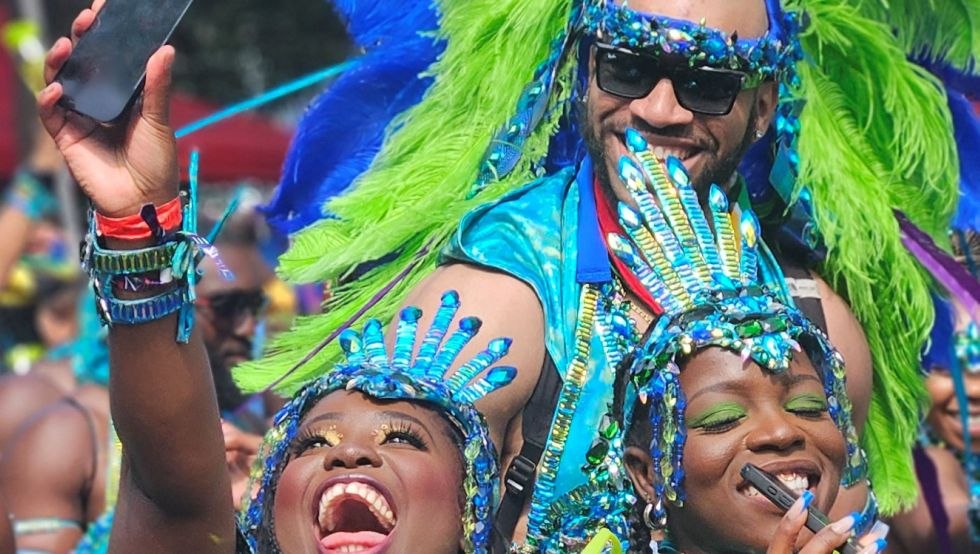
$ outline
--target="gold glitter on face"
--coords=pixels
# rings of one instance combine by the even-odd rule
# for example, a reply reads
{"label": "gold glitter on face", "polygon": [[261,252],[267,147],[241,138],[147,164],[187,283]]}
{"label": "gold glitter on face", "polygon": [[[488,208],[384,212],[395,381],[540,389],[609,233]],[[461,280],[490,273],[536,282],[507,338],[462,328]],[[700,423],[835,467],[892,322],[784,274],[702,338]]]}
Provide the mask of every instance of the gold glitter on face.
{"label": "gold glitter on face", "polygon": [[379,428],[374,430],[371,434],[374,438],[377,444],[382,444],[388,436],[391,430],[390,424],[382,424]]}
{"label": "gold glitter on face", "polygon": [[342,440],[344,436],[341,432],[337,431],[336,426],[331,425],[328,429],[324,434],[324,438],[330,446],[335,446],[339,445]]}

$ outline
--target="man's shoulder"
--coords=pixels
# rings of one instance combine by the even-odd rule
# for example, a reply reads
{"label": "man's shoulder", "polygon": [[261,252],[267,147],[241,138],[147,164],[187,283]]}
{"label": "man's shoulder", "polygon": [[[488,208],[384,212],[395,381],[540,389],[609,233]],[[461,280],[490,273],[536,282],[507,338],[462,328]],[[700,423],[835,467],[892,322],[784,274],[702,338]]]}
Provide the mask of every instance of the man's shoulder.
{"label": "man's shoulder", "polygon": [[503,269],[507,261],[537,253],[548,252],[557,253],[561,245],[564,213],[575,180],[574,168],[570,167],[556,173],[540,178],[493,201],[476,208],[464,217],[443,254],[444,262],[463,262]]}
{"label": "man's shoulder", "polygon": [[570,167],[556,173],[542,177],[508,193],[496,200],[480,206],[465,216],[461,223],[459,230],[462,237],[479,232],[489,226],[509,226],[518,230],[545,226],[552,227],[560,223],[560,215],[568,197],[571,185],[574,181],[574,169]]}

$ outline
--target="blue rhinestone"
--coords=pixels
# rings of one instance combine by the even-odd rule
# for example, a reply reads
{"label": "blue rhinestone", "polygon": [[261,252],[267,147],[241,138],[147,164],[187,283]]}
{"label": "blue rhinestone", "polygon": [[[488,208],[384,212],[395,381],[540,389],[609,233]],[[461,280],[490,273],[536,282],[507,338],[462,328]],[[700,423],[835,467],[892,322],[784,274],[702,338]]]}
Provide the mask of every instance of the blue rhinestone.
{"label": "blue rhinestone", "polygon": [[513,381],[516,375],[517,371],[514,367],[503,366],[495,368],[488,373],[486,377],[486,381],[498,387],[506,385]]}
{"label": "blue rhinestone", "polygon": [[401,311],[400,318],[402,321],[409,322],[417,322],[420,318],[422,314],[422,310],[414,306],[410,306],[405,308]]}
{"label": "blue rhinestone", "polygon": [[511,345],[513,341],[509,338],[505,337],[501,337],[493,340],[490,342],[487,349],[491,352],[502,356],[508,352]]}
{"label": "blue rhinestone", "polygon": [[648,148],[648,143],[639,132],[632,128],[627,128],[625,135],[627,145],[633,153],[638,153],[646,151]]}
{"label": "blue rhinestone", "polygon": [[479,330],[482,325],[482,321],[476,317],[466,317],[461,319],[459,323],[459,328],[463,330],[468,332],[475,333]]}
{"label": "blue rhinestone", "polygon": [[713,184],[710,188],[709,193],[709,203],[712,210],[722,213],[727,212],[729,208],[729,202],[727,197],[724,193],[718,186]]}
{"label": "blue rhinestone", "polygon": [[686,186],[690,184],[690,180],[686,169],[679,159],[673,156],[668,156],[667,161],[667,169],[672,179],[681,186]]}

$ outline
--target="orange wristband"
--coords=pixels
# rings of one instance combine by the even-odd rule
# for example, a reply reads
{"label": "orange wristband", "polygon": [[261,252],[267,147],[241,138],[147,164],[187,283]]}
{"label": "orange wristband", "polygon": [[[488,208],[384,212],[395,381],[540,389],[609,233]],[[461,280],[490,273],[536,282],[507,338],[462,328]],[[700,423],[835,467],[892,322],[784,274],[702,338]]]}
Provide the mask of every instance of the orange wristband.
{"label": "orange wristband", "polygon": [[[129,216],[118,218],[108,217],[95,212],[96,230],[100,236],[122,240],[129,240],[133,241],[154,238],[153,230],[140,213]],[[175,198],[160,206],[155,206],[157,220],[164,231],[168,233],[178,230],[182,223],[183,212],[180,197]]]}

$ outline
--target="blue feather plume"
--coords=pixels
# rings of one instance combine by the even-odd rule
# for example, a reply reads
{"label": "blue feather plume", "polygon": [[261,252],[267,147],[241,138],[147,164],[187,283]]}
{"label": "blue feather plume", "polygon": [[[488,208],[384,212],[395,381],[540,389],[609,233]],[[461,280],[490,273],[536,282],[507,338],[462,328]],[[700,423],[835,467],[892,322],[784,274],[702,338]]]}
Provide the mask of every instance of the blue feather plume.
{"label": "blue feather plume", "polygon": [[348,0],[333,0],[333,6],[344,20],[355,44],[365,52],[356,67],[338,79],[312,103],[300,122],[284,164],[281,180],[269,204],[262,209],[270,224],[281,232],[290,234],[325,217],[323,207],[329,199],[342,193],[369,167],[380,149],[387,129],[396,116],[418,103],[431,85],[431,79],[419,77],[440,55],[444,46],[433,34],[438,25],[438,14],[429,2],[411,2]]}

